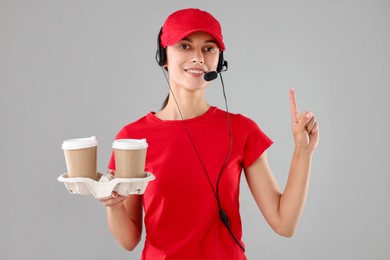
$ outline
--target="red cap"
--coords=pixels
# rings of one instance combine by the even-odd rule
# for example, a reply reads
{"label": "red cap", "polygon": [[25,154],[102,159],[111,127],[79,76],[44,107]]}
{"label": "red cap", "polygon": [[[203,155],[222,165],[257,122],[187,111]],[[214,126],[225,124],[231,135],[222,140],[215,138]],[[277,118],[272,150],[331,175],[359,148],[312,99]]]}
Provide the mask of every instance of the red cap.
{"label": "red cap", "polygon": [[187,36],[192,33],[201,31],[210,34],[217,42],[221,51],[225,51],[225,46],[223,42],[222,30],[219,22],[208,12],[193,8],[190,8],[177,11],[168,16],[163,26],[161,38],[161,43],[163,47],[170,46],[175,44]]}

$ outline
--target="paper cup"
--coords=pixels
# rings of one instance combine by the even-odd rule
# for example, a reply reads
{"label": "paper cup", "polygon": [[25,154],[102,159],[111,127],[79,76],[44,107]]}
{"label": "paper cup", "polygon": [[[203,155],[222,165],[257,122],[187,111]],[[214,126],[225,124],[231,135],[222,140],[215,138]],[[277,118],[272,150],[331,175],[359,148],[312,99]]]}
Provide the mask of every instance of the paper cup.
{"label": "paper cup", "polygon": [[116,166],[115,175],[116,178],[142,178],[146,176],[144,171],[145,167],[146,156],[146,152],[148,145],[145,139],[118,139],[113,142],[112,148],[114,149],[115,165]]}
{"label": "paper cup", "polygon": [[88,138],[84,138],[72,139],[64,141],[62,145],[64,152],[66,162],[68,177],[73,178],[79,177],[90,178],[96,180],[97,176],[97,147],[98,143],[95,136]]}

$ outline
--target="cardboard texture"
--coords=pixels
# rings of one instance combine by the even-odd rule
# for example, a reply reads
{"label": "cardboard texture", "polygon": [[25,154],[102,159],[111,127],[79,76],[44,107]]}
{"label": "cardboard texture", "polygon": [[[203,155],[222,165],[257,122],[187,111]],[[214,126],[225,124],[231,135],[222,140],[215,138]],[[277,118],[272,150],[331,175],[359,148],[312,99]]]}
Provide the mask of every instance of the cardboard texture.
{"label": "cardboard texture", "polygon": [[115,163],[116,169],[115,174],[115,178],[141,178],[145,177],[145,171],[144,173],[145,168],[146,154],[146,147],[145,149],[133,150],[128,150],[114,149]]}
{"label": "cardboard texture", "polygon": [[67,172],[70,178],[80,177],[89,178],[95,180],[97,179],[97,146],[92,147],[73,150],[64,150],[65,160],[66,160]]}

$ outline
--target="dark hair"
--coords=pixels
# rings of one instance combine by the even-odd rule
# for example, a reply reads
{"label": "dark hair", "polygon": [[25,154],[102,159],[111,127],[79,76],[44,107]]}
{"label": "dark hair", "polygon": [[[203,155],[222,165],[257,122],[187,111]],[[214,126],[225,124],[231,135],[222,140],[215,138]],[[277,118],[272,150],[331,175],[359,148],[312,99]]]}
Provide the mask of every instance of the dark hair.
{"label": "dark hair", "polygon": [[162,110],[167,106],[169,99],[169,94],[168,94],[163,103],[161,107],[161,111]]}

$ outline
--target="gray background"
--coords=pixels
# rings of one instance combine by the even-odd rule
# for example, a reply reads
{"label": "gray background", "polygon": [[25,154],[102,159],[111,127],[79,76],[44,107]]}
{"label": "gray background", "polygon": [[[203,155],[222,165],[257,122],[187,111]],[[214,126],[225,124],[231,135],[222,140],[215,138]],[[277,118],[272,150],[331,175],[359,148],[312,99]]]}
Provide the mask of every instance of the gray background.
{"label": "gray background", "polygon": [[[295,86],[300,109],[314,111],[320,124],[321,132],[320,144],[314,158],[310,190],[305,210],[295,236],[290,239],[280,237],[271,231],[256,206],[244,180],[242,184],[241,208],[248,259],[389,259],[390,224],[389,127],[390,35],[390,2],[377,0],[355,1],[340,0],[336,1],[220,1],[40,0],[28,1],[0,0],[0,7],[0,143],[2,175],[0,182],[1,211],[0,234],[0,259],[139,259],[143,241],[134,252],[128,253],[117,244],[107,228],[105,208],[94,198],[69,194],[56,178],[67,170],[60,144],[66,139],[96,135],[99,141],[99,171],[105,171],[111,151],[110,146],[115,135],[121,127],[152,110],[157,112],[168,91],[162,72],[155,62],[156,36],[167,15],[177,9],[194,6],[210,11],[222,23],[227,50],[225,56],[230,66],[224,77],[230,111],[243,114],[254,119],[275,142],[269,151],[270,165],[281,187],[286,183],[293,146],[290,123],[288,89]],[[221,85],[218,79],[207,90],[210,103],[223,108]]]}

